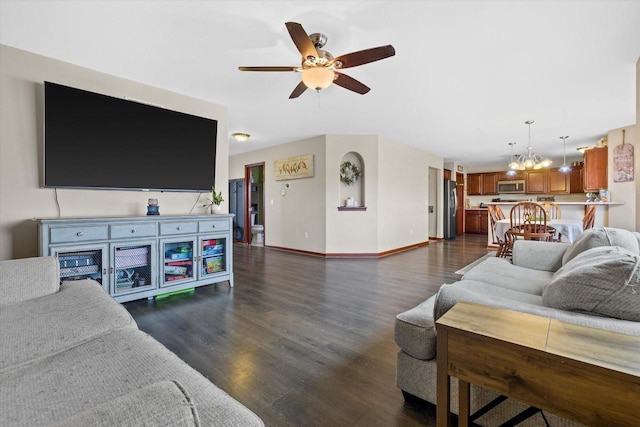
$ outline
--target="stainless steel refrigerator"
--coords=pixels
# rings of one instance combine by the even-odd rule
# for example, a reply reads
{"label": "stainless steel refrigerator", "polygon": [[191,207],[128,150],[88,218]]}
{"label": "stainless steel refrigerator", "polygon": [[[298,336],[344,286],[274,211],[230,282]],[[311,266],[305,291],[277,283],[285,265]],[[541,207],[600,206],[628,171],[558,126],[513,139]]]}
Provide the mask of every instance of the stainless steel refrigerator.
{"label": "stainless steel refrigerator", "polygon": [[457,212],[457,190],[456,192],[457,185],[456,181],[445,179],[444,182],[444,239],[451,239],[456,237],[457,225],[456,210]]}

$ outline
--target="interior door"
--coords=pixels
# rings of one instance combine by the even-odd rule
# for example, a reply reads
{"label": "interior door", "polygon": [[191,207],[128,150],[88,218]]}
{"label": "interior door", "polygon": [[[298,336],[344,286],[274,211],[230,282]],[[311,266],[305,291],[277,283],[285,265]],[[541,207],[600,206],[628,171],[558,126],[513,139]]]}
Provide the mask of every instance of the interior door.
{"label": "interior door", "polygon": [[244,179],[229,180],[229,212],[234,214],[233,223],[233,237],[234,241],[246,243],[247,242],[245,234],[245,186]]}

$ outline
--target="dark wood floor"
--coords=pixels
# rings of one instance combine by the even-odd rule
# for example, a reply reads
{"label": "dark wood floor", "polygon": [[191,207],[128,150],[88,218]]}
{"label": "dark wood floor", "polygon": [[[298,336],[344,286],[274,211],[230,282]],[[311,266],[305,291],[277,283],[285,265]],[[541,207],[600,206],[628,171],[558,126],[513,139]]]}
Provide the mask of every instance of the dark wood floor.
{"label": "dark wood floor", "polygon": [[441,284],[459,280],[455,271],[486,254],[486,236],[467,235],[379,259],[326,259],[265,248],[235,244],[234,249],[235,287],[231,289],[224,283],[199,288],[192,294],[178,295],[159,301],[140,300],[125,304],[141,329],[150,334],[217,385],[255,412],[269,426],[392,426],[435,425],[433,411],[429,408],[411,409],[404,407],[401,392],[395,385],[395,362],[398,349],[393,339],[394,317],[434,294]]}

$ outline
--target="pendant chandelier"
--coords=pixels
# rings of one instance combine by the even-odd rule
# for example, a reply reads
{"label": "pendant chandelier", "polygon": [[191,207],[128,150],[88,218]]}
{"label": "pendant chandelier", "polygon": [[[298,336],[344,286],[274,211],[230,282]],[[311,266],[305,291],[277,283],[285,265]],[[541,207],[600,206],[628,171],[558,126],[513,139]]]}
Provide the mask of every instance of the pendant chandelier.
{"label": "pendant chandelier", "polygon": [[532,154],[533,149],[531,145],[531,134],[530,130],[533,120],[524,121],[528,126],[528,132],[529,136],[528,141],[527,154],[522,154],[511,160],[509,167],[510,169],[515,170],[540,169],[551,165],[552,161],[546,158],[544,158],[539,154]]}
{"label": "pendant chandelier", "polygon": [[566,160],[566,139],[570,137],[568,136],[560,136],[559,138],[563,140],[563,165],[558,169],[562,172],[565,173],[571,171],[571,169],[569,165],[567,165]]}

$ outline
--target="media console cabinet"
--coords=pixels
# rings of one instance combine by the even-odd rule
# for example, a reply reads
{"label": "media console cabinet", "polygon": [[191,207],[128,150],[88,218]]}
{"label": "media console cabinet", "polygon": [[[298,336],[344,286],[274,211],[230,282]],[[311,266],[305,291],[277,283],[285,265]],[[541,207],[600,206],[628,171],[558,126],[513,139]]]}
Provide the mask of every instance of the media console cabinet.
{"label": "media console cabinet", "polygon": [[205,215],[122,217],[56,219],[35,219],[38,226],[39,256],[58,256],[62,281],[90,278],[97,281],[118,303],[145,298],[151,299],[157,295],[225,281],[233,288],[232,223],[233,215],[227,214]]}

